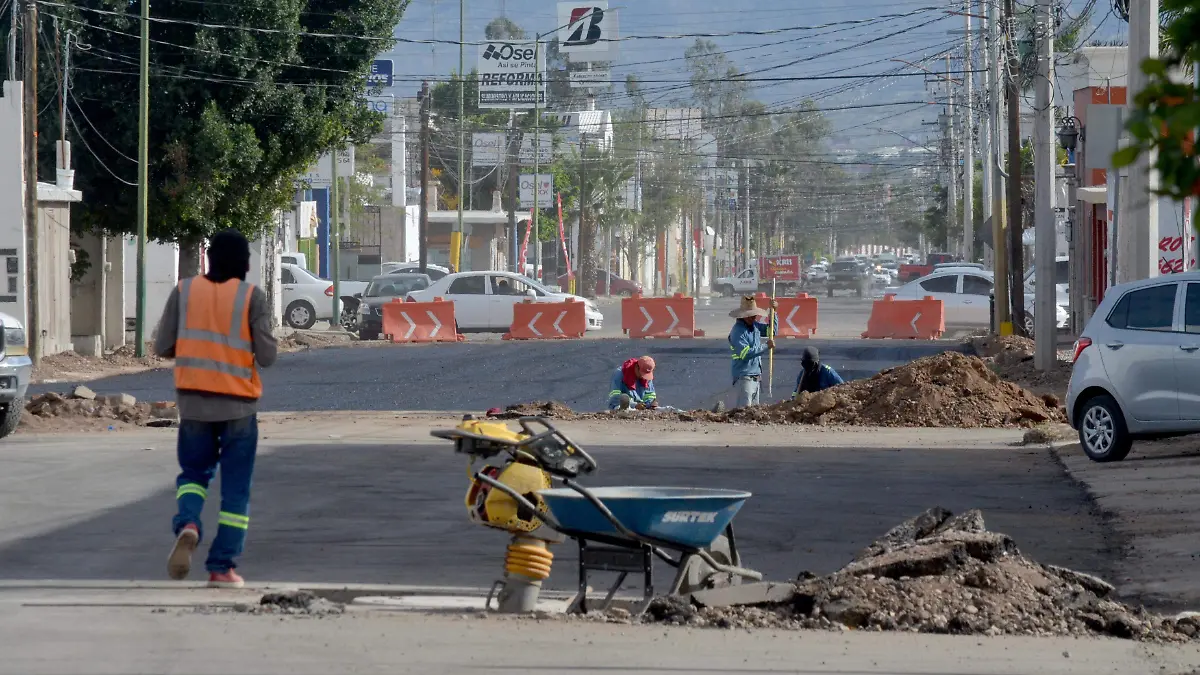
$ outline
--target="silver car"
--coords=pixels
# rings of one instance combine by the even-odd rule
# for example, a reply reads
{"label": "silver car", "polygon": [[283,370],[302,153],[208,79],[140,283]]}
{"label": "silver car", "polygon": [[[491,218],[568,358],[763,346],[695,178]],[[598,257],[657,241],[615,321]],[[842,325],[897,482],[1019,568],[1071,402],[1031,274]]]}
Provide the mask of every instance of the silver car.
{"label": "silver car", "polygon": [[8,314],[0,313],[0,374],[0,438],[7,436],[15,430],[19,423],[25,405],[27,392],[32,376],[32,362],[28,354],[25,331],[20,321]]}
{"label": "silver car", "polygon": [[1133,440],[1156,438],[1200,432],[1200,272],[1190,272],[1137,281],[1110,288],[1074,346],[1073,369],[1067,396],[1067,409],[1071,426],[1078,430],[1082,448],[1091,460],[1101,462],[1120,461],[1129,454]]}

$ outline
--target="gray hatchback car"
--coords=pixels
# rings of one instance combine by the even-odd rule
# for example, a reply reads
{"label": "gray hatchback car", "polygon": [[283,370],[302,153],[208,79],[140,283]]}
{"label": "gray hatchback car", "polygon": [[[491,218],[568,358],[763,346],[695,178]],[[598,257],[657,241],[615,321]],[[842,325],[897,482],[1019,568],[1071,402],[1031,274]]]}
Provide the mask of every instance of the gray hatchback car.
{"label": "gray hatchback car", "polygon": [[1159,438],[1200,432],[1200,272],[1188,272],[1127,283],[1110,288],[1074,346],[1073,369],[1067,395],[1067,409],[1071,425],[1078,431],[1083,450],[1091,460],[1100,462],[1121,461],[1129,454],[1133,440]]}

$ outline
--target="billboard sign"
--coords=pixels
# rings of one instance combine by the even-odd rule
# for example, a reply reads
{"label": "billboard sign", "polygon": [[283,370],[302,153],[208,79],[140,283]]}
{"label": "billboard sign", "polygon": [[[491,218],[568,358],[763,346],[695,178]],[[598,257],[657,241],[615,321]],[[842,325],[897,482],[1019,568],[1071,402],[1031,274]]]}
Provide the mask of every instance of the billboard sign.
{"label": "billboard sign", "polygon": [[559,2],[558,7],[558,17],[560,50],[570,56],[573,61],[595,62],[615,60],[616,43],[618,37],[617,12],[609,12],[609,3],[605,0],[595,0],[591,2]]}
{"label": "billboard sign", "polygon": [[606,88],[611,86],[611,71],[607,69],[601,70],[579,70],[570,72],[570,88]]}
{"label": "billboard sign", "polygon": [[479,87],[479,108],[533,109],[536,104],[544,106],[546,102],[544,87],[540,86],[545,80],[544,52],[538,53],[533,41],[488,41],[479,45],[478,59]]}
{"label": "billboard sign", "polygon": [[[331,154],[327,153],[321,156],[299,179],[315,189],[328,188],[332,185],[332,173]],[[351,145],[338,152],[338,176],[342,178],[355,175],[355,146]]]}
{"label": "billboard sign", "polygon": [[[536,179],[538,201],[537,206],[541,208],[548,208],[553,206],[552,196],[553,192],[553,174],[537,174]],[[519,182],[519,196],[520,208],[524,209],[535,208],[534,199],[534,192],[535,178],[534,174],[521,174]]]}
{"label": "billboard sign", "polygon": [[494,167],[502,164],[506,151],[506,135],[502,133],[474,133],[472,141],[472,166]]}
{"label": "billboard sign", "polygon": [[393,86],[393,61],[389,60],[374,60],[371,65],[367,80],[369,88],[384,88]]}

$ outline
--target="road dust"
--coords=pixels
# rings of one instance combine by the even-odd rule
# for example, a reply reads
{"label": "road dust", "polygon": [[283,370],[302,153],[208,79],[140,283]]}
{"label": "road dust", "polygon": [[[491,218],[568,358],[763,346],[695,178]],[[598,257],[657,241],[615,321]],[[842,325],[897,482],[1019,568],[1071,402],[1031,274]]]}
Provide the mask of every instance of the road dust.
{"label": "road dust", "polygon": [[1200,617],[1164,617],[1113,599],[1113,586],[1094,576],[1038,562],[1022,555],[1008,535],[988,531],[979,510],[953,516],[943,508],[932,508],[890,530],[839,571],[820,577],[801,573],[787,597],[751,606],[704,606],[686,599],[666,598],[655,600],[641,621],[682,625],[737,628],[859,629],[863,630],[986,635],[1079,636],[1098,635],[1139,640],[1181,642],[1199,638]]}

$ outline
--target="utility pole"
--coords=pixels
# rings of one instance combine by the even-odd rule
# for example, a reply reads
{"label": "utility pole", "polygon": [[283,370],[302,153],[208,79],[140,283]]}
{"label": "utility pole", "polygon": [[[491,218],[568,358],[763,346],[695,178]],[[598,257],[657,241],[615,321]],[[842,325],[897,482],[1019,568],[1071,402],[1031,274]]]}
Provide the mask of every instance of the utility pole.
{"label": "utility pole", "polygon": [[330,242],[330,271],[333,288],[332,309],[330,324],[331,331],[341,325],[339,272],[340,240],[339,213],[341,209],[341,203],[339,195],[339,184],[338,165],[342,148],[334,147],[331,153],[330,226],[329,238]]}
{"label": "utility pole", "polygon": [[750,183],[749,160],[743,160],[745,181],[744,183],[745,187],[744,224],[744,268],[750,267],[751,263],[750,234]]}
{"label": "utility pole", "polygon": [[1008,78],[1007,82],[1008,116],[1008,219],[1010,253],[1009,284],[1011,311],[1015,324],[1024,332],[1025,322],[1023,277],[1022,220],[1022,182],[1020,132],[1020,116],[1019,61],[1015,45],[1015,23],[1014,0],[1005,0],[1006,12],[1005,28],[1007,32]]}
{"label": "utility pole", "polygon": [[472,189],[465,172],[465,124],[464,120],[465,98],[464,45],[464,0],[459,0],[459,60],[458,75],[459,79],[458,96],[458,167],[459,183],[456,226],[451,233],[449,258],[452,270],[456,272],[461,271],[461,256],[464,227],[464,204],[467,191]]}
{"label": "utility pole", "polygon": [[428,82],[424,81],[420,91],[420,135],[421,157],[420,193],[419,216],[419,270],[422,274],[427,272],[428,256],[428,213],[429,145],[430,107]]}
{"label": "utility pole", "polygon": [[1035,220],[1035,248],[1034,263],[1036,271],[1035,290],[1035,366],[1042,371],[1052,370],[1057,360],[1056,347],[1055,256],[1056,244],[1055,221],[1055,181],[1056,147],[1053,130],[1053,102],[1051,96],[1051,85],[1054,75],[1054,50],[1053,46],[1054,26],[1052,0],[1038,0],[1036,23],[1038,54],[1038,73],[1035,84],[1035,192],[1034,196]]}
{"label": "utility pole", "polygon": [[28,318],[26,328],[29,354],[35,366],[41,361],[41,331],[38,276],[39,248],[37,182],[38,151],[37,136],[38,93],[37,88],[37,11],[35,2],[28,2],[26,10],[23,51],[24,68],[25,182],[26,251]]}
{"label": "utility pole", "polygon": [[60,96],[60,141],[66,143],[66,103],[68,95],[68,88],[70,76],[70,51],[72,35],[72,31],[66,31],[63,50],[62,77]]}
{"label": "utility pole", "polygon": [[[519,162],[519,152],[521,141],[521,137],[516,128],[516,118],[515,111],[510,110],[510,115],[507,152],[508,178],[507,186],[509,195],[508,224],[510,244],[510,270],[518,273],[518,234],[516,216],[519,199],[519,183],[520,179]],[[534,188],[536,193],[536,179]]]}
{"label": "utility pole", "polygon": [[[1117,221],[1123,230],[1119,238],[1119,255],[1123,261],[1118,267],[1118,283],[1158,276],[1158,198],[1155,192],[1159,186],[1159,173],[1153,168],[1157,160],[1157,151],[1151,150],[1141,153],[1130,168],[1125,189],[1121,190],[1125,206]],[[1145,88],[1148,77],[1139,66],[1146,58],[1156,58],[1159,53],[1159,0],[1138,0],[1129,4],[1128,99],[1131,109],[1135,104],[1135,97]]]}
{"label": "utility pole", "polygon": [[999,2],[989,2],[988,7],[989,74],[989,127],[990,145],[989,168],[991,172],[991,205],[994,284],[994,320],[997,331],[1002,335],[1012,335],[1012,326],[1008,299],[1008,260],[1004,205],[1004,192],[1003,173],[1000,167],[1003,154],[1001,142],[1001,88],[1002,80],[1000,63],[1003,52],[1000,41]]}
{"label": "utility pole", "polygon": [[[946,55],[946,77],[945,81],[948,95],[948,106],[946,117],[945,131],[947,135],[947,160],[948,177],[946,211],[947,237],[947,252],[951,251],[949,238],[949,227],[956,215],[958,200],[957,190],[958,172],[958,164],[956,148],[955,127],[956,121],[954,101],[954,84],[950,74],[951,70],[950,56]],[[960,246],[964,259],[968,258],[964,231],[964,240]]]}
{"label": "utility pole", "polygon": [[14,0],[10,2],[10,29],[7,47],[8,79],[14,81],[18,79],[16,55],[17,57],[17,45],[19,22],[19,12],[18,3]]}
{"label": "utility pole", "polygon": [[580,133],[580,178],[579,201],[578,250],[576,257],[576,263],[578,270],[576,277],[575,287],[568,290],[574,294],[578,288],[581,294],[594,280],[584,277],[586,261],[591,255],[591,238],[587,235],[590,231],[587,226],[588,206],[591,196],[590,192],[591,187],[588,181],[588,133]]}
{"label": "utility pole", "polygon": [[964,0],[965,37],[964,46],[964,83],[963,136],[964,159],[963,168],[964,182],[963,193],[963,213],[964,259],[969,262],[974,261],[975,240],[974,229],[974,154],[973,150],[974,140],[973,117],[973,77],[971,0]]}

